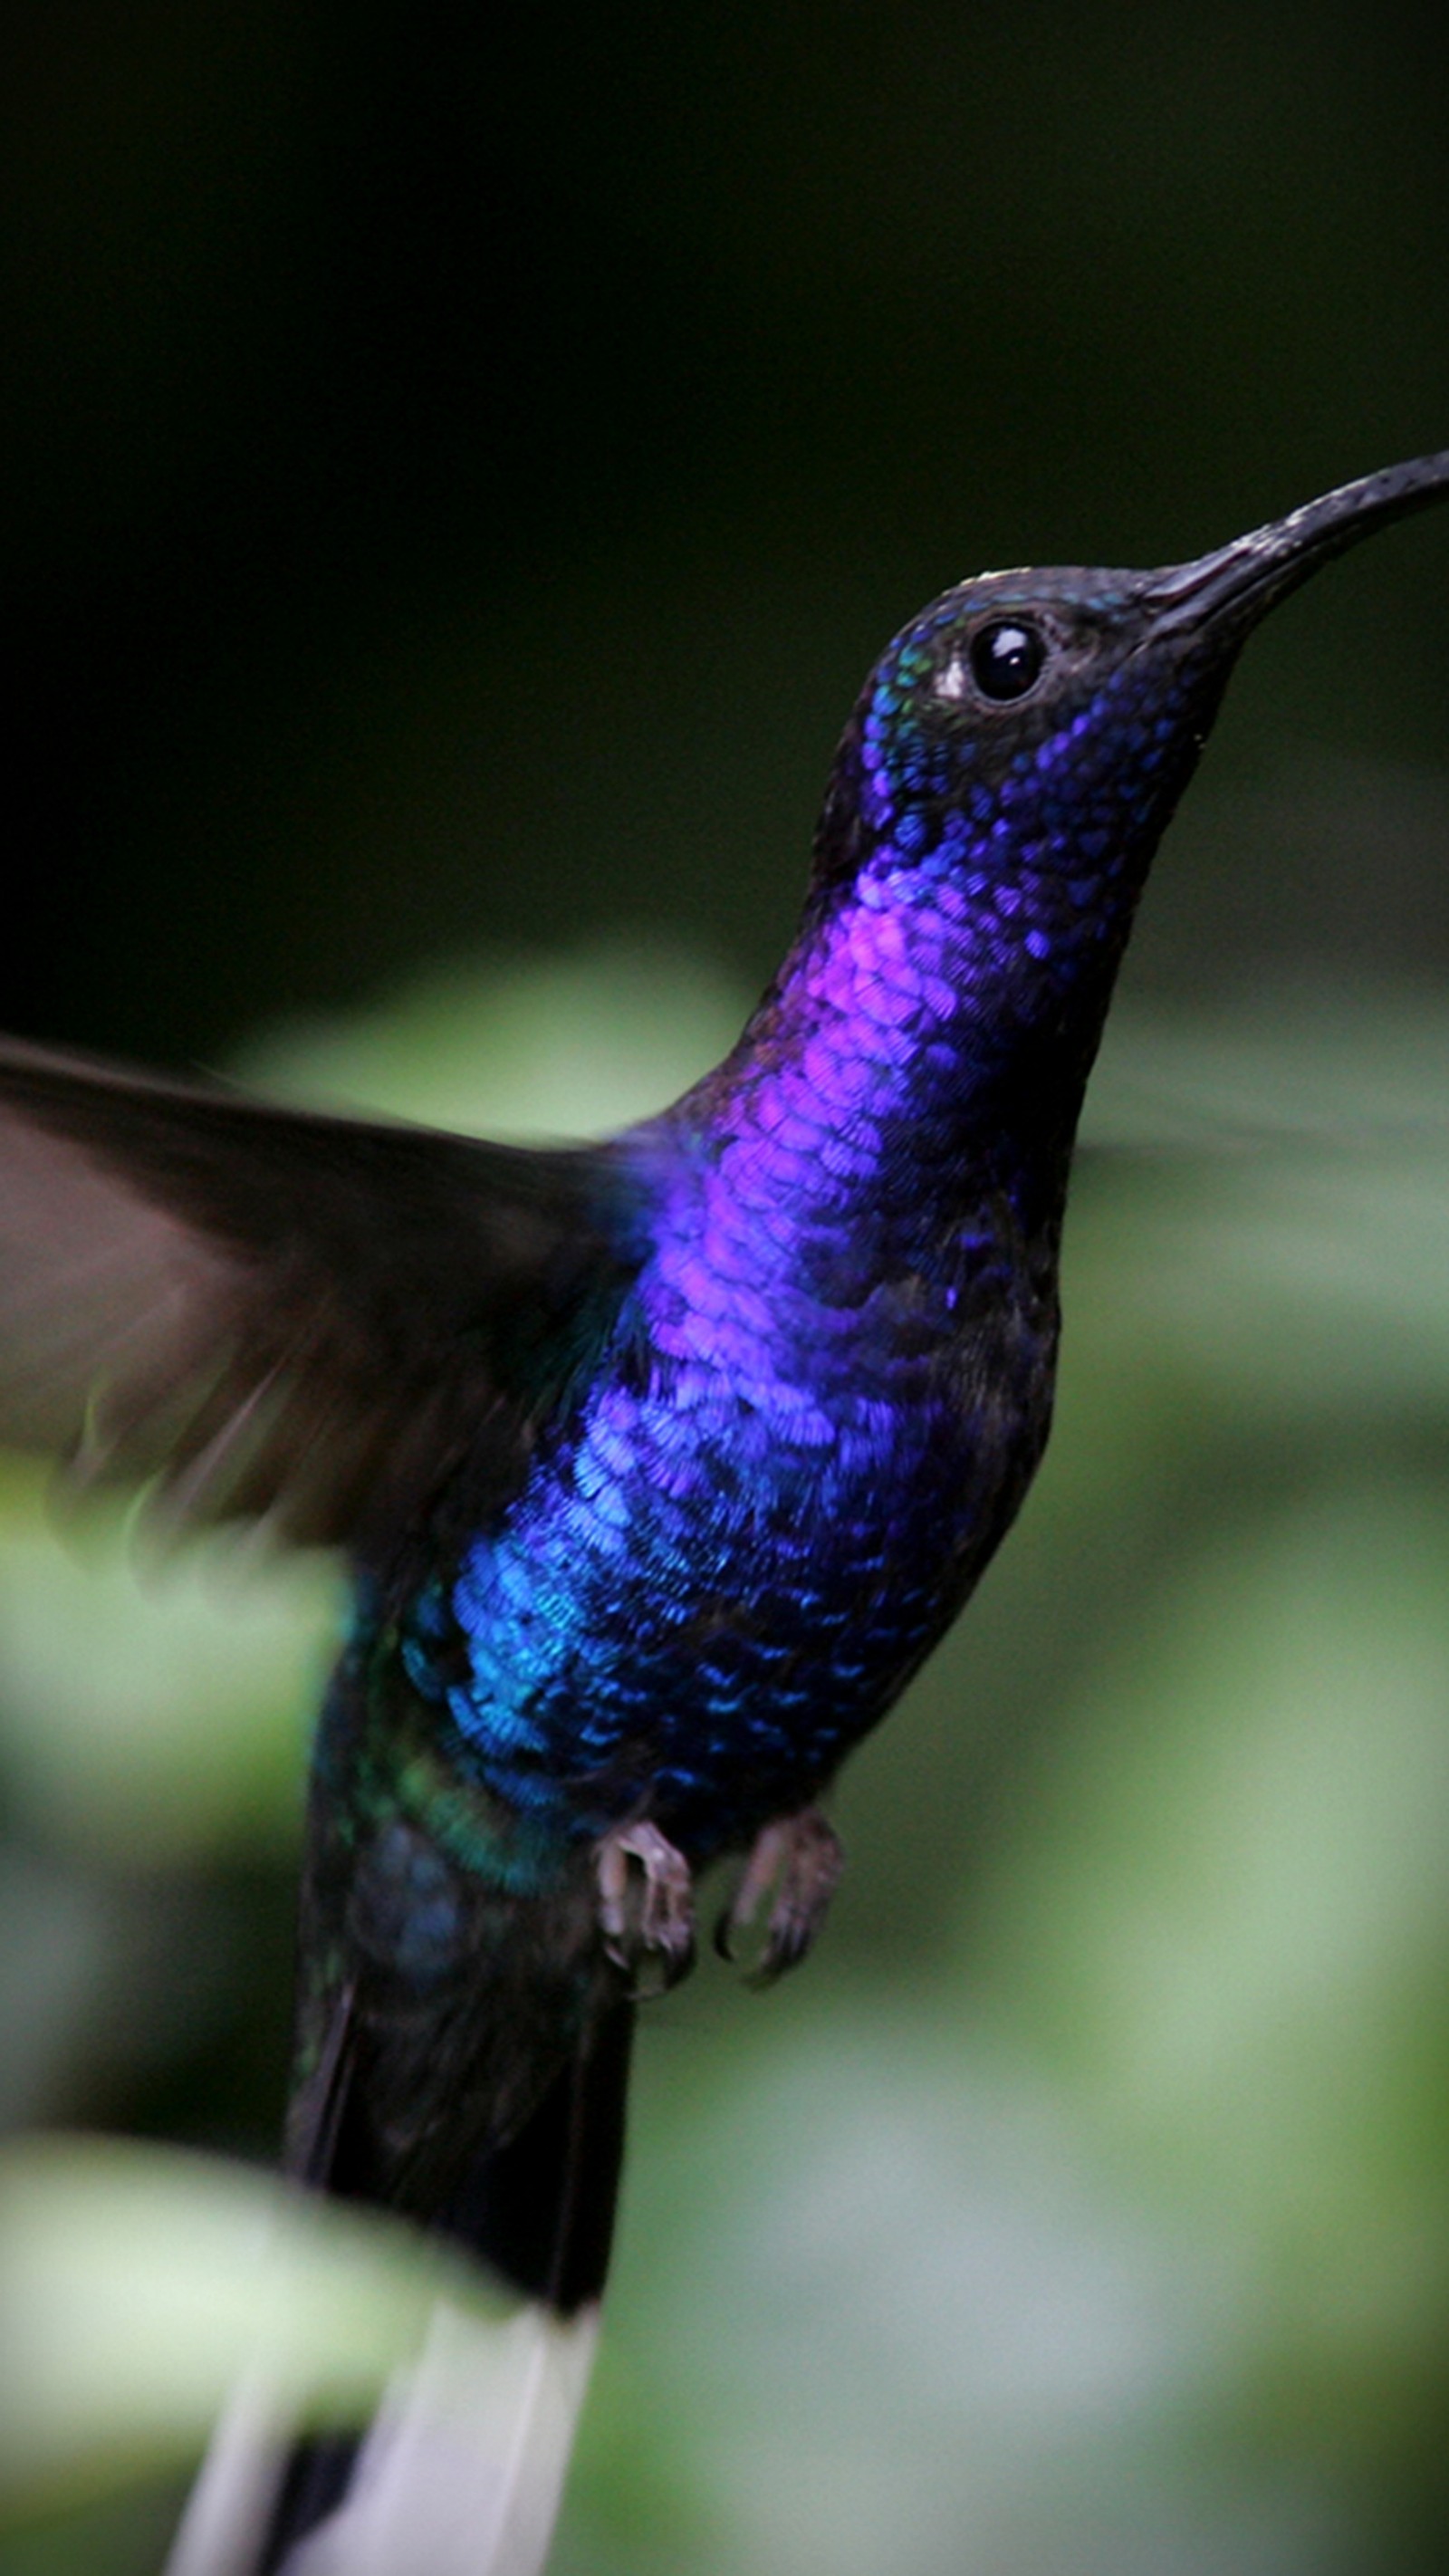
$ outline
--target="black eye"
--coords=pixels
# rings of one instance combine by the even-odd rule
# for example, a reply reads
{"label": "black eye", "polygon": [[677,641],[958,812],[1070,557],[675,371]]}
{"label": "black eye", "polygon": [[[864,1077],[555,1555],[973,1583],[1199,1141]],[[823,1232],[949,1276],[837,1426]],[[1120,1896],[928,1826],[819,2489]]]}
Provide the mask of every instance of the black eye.
{"label": "black eye", "polygon": [[1046,648],[1040,633],[1032,626],[1013,620],[999,620],[982,627],[971,641],[969,657],[973,679],[982,696],[1002,703],[1020,699],[1034,686],[1046,659]]}

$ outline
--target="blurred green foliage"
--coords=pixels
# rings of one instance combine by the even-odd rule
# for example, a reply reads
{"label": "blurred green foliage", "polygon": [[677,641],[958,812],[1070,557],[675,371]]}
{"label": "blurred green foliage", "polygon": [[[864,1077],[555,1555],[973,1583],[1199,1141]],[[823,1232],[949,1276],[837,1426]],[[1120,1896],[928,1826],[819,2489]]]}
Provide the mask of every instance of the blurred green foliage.
{"label": "blurred green foliage", "polygon": [[[1290,2576],[1434,2564],[1449,2304],[1449,1356],[1449,1023],[1408,991],[1117,1024],[1099,1072],[1069,1231],[1066,1356],[1058,1428],[1037,1492],[972,1612],[841,1786],[851,1868],[825,1948],[802,1980],[760,2003],[713,1968],[649,2016],[609,2327],[556,2564],[568,2576],[740,2576],[1130,2569]],[[339,1609],[327,1566],[250,1563],[221,1541],[158,1568],[135,1515],[105,1508],[51,1534],[37,1477],[17,1464],[0,1490],[0,1733],[7,2085],[14,2119],[164,2130],[265,2154],[281,2076],[286,1940],[306,1716]],[[154,2558],[163,2503],[256,2312],[257,2181],[40,2138],[0,2178],[0,2295],[25,2397],[1,2456],[7,2576],[137,2576]],[[745,997],[676,952],[613,950],[417,982],[355,1023],[293,1026],[252,1044],[247,1070],[285,1087],[517,1130],[613,1123],[655,1101],[717,1052]],[[432,2279],[363,2239],[287,2309],[295,2363],[325,2389],[339,2348],[367,2387]]]}
{"label": "blurred green foliage", "polygon": [[[787,936],[830,743],[883,638],[946,581],[985,562],[1180,558],[1341,478],[1449,436],[1447,52],[1434,12],[1371,0],[1231,0],[1215,9],[752,0],[503,13],[429,0],[15,2],[0,85],[0,552],[10,749],[0,1023],[507,1131],[587,1129],[654,1105],[721,1047]],[[713,1970],[652,2016],[616,2287],[559,2576],[1377,2576],[1442,2565],[1449,2185],[1443,1901],[1449,1322],[1443,978],[1449,965],[1449,522],[1423,520],[1338,566],[1256,642],[1149,894],[1091,1108],[1101,1146],[1075,1188],[1060,1423],[1039,1488],[966,1623],[841,1787],[852,1868],[827,1945],[800,1984],[756,2005]],[[328,1567],[248,1568],[225,1546],[158,1570],[120,1508],[50,1537],[38,1478],[15,1465],[0,1477],[0,2083],[9,2121],[270,2153],[282,2084],[304,1730],[338,1612]],[[17,2420],[49,2483],[12,2480],[4,2576],[137,2576],[154,2565],[198,2407],[171,2402],[213,2327],[177,2317],[177,2269],[228,2279],[257,2219],[247,2188],[157,2222],[172,2171],[37,2146],[11,2171],[10,2370],[51,2303],[59,2334]],[[116,2307],[135,2316],[134,2368],[105,2401]]]}

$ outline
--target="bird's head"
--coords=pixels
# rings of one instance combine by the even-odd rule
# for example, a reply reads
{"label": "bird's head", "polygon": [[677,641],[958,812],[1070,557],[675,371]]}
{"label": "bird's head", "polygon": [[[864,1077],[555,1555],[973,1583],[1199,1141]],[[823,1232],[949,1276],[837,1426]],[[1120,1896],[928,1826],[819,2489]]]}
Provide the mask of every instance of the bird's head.
{"label": "bird's head", "polygon": [[1040,962],[1079,955],[1094,931],[1119,941],[1157,840],[1200,753],[1240,647],[1260,618],[1329,559],[1387,520],[1434,501],[1449,490],[1449,451],[1363,478],[1190,563],[1151,572],[1057,569],[990,573],[947,590],[892,641],[867,681],[840,749],[817,840],[815,892],[824,901],[871,869],[946,880],[1014,923]]}

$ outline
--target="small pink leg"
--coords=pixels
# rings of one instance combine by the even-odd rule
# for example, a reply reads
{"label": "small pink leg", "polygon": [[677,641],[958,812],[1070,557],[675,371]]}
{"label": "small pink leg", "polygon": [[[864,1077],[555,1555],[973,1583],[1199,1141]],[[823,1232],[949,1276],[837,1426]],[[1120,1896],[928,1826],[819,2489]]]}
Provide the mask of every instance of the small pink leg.
{"label": "small pink leg", "polygon": [[643,1821],[608,1832],[597,1846],[598,1919],[606,1953],[615,1964],[633,1976],[648,1957],[657,1960],[665,1989],[680,1981],[693,1962],[695,1939],[692,1879],[688,1863],[654,1824]]}
{"label": "small pink leg", "polygon": [[740,1935],[750,1929],[767,1897],[771,1898],[762,1948],[749,1982],[765,1986],[804,1958],[822,1926],[843,1867],[844,1855],[839,1837],[819,1809],[812,1807],[770,1823],[758,1834],[732,1902],[716,1928],[716,1945],[723,1957],[734,1960]]}

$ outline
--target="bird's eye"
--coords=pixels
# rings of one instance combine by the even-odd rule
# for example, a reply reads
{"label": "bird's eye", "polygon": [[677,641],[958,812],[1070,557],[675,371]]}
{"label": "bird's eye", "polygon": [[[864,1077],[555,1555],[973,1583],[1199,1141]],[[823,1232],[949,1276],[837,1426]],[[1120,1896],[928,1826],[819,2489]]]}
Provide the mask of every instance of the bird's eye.
{"label": "bird's eye", "polygon": [[997,620],[981,628],[971,641],[969,657],[974,684],[985,698],[999,703],[1022,699],[1036,683],[1046,659],[1046,646],[1037,628],[1016,620]]}

